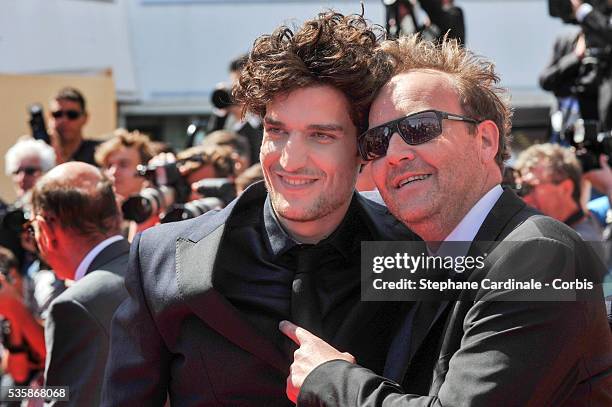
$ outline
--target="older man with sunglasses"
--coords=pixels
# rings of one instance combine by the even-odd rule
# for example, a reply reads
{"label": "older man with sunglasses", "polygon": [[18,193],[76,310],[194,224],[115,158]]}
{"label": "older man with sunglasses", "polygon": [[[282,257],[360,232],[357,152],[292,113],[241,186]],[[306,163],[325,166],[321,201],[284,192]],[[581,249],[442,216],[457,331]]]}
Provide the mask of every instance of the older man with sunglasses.
{"label": "older man with sunglasses", "polygon": [[81,92],[74,88],[66,87],[59,91],[50,103],[49,127],[52,144],[56,151],[57,161],[58,164],[69,161],[82,161],[93,165],[97,165],[94,158],[95,150],[100,141],[94,140],[84,139],[83,132],[83,128],[86,124],[88,120],[88,116],[85,99]]}
{"label": "older man with sunglasses", "polygon": [[[370,130],[361,135],[359,142],[363,158],[371,161],[374,180],[391,212],[427,242],[430,252],[439,251],[450,241],[469,242],[468,255],[480,252],[486,256],[486,268],[465,278],[480,287],[471,293],[463,289],[448,301],[418,301],[408,313],[391,347],[385,368],[385,378],[357,365],[360,361],[335,349],[302,328],[283,320],[279,328],[299,345],[287,384],[287,395],[301,406],[449,406],[523,406],[576,405],[607,406],[612,404],[612,340],[597,279],[590,297],[551,297],[554,301],[507,286],[487,290],[483,281],[539,280],[544,285],[557,278],[588,279],[599,265],[595,253],[567,226],[532,209],[512,192],[501,188],[503,162],[507,155],[511,113],[503,96],[492,64],[447,40],[438,47],[412,36],[384,44],[392,63],[393,75],[378,94],[370,110]],[[449,281],[457,281],[457,274],[448,273]]]}

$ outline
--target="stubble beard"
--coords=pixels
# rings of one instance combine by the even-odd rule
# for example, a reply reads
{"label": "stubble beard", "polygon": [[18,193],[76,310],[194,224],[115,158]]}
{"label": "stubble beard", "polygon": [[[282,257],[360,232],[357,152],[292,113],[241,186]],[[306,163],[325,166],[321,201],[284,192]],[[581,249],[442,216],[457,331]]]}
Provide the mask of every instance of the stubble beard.
{"label": "stubble beard", "polygon": [[272,189],[268,188],[270,195],[272,206],[277,214],[279,216],[291,221],[298,222],[309,222],[318,220],[323,218],[330,214],[342,206],[345,200],[337,199],[328,199],[323,196],[319,196],[310,202],[305,206],[299,205],[296,209],[296,206],[292,206],[284,197]]}

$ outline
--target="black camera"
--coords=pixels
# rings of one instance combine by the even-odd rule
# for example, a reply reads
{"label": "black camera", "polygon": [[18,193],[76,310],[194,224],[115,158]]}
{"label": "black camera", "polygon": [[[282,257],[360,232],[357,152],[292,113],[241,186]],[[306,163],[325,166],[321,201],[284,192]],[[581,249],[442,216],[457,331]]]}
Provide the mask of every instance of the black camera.
{"label": "black camera", "polygon": [[48,135],[45,124],[42,105],[38,104],[31,104],[28,109],[30,116],[29,124],[31,129],[32,137],[43,141],[48,144],[51,144],[49,135]]}
{"label": "black camera", "polygon": [[583,172],[587,172],[596,169],[600,168],[599,157],[606,154],[609,162],[612,162],[612,132],[608,131],[604,132],[600,131],[598,121],[578,119],[573,125],[568,127],[563,134],[563,138],[569,141],[572,146],[576,149],[576,155],[581,164]]}
{"label": "black camera", "polygon": [[231,90],[225,87],[219,87],[212,92],[211,98],[211,102],[213,106],[219,109],[224,109],[234,105],[233,98],[231,94]]}
{"label": "black camera", "polygon": [[5,213],[2,218],[2,224],[3,228],[7,229],[15,233],[21,233],[23,226],[27,221],[27,216],[23,208],[9,207]]}
{"label": "black camera", "polygon": [[213,197],[221,199],[223,201],[224,207],[236,197],[236,188],[234,182],[226,178],[208,178],[199,181],[192,186],[197,192],[199,194],[204,197]]}
{"label": "black camera", "polygon": [[204,198],[191,201],[184,204],[173,204],[160,218],[161,223],[166,223],[179,221],[194,218],[212,210],[220,209],[224,207],[223,201],[218,198],[212,197]]}
{"label": "black camera", "polygon": [[175,203],[182,203],[186,202],[190,194],[190,187],[187,182],[181,175],[178,168],[178,162],[174,162],[161,165],[139,165],[137,168],[137,174],[147,179],[153,186],[143,190],[137,195],[132,196],[126,199],[122,205],[123,217],[128,220],[132,220],[138,223],[142,223],[154,214],[162,212]]}
{"label": "black camera", "polygon": [[194,218],[209,211],[223,208],[236,197],[236,191],[234,183],[230,180],[226,178],[209,178],[198,181],[193,187],[203,198],[191,201],[184,204],[174,204],[160,217],[161,223],[166,223]]}

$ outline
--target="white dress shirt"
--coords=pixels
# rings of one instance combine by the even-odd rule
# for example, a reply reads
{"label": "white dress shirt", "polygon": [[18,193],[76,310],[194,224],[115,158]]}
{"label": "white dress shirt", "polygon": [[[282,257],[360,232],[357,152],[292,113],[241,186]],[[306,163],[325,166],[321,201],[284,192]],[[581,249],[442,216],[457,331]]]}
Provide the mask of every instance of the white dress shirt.
{"label": "white dress shirt", "polygon": [[502,195],[503,191],[501,186],[497,184],[482,197],[470,210],[445,239],[438,249],[435,254],[444,256],[446,254],[457,256],[466,255],[470,245],[466,244],[464,248],[459,248],[456,244],[445,247],[445,242],[472,242],[485,220],[489,213]]}

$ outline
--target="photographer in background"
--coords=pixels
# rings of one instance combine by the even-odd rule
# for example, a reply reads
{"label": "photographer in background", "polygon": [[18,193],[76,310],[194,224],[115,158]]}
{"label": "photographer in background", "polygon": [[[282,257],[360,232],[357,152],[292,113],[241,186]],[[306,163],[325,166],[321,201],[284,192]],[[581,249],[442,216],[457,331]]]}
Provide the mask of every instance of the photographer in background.
{"label": "photographer in background", "polygon": [[[177,154],[177,159],[179,163],[179,171],[190,187],[195,183],[203,179],[210,178],[235,178],[233,157],[236,152],[231,146],[207,146],[203,145],[193,147]],[[192,190],[189,200],[198,199],[200,196]]]}
{"label": "photographer in background", "polygon": [[235,175],[234,170],[235,166],[233,158],[237,153],[231,146],[205,145],[192,147],[177,154],[163,153],[152,158],[146,167],[139,168],[139,174],[147,180],[150,186],[124,201],[122,207],[124,218],[131,221],[128,237],[130,242],[136,234],[162,222],[167,212],[176,210],[177,206],[201,198],[194,184],[203,179],[210,178],[228,178],[233,179]]}
{"label": "photographer in background", "polygon": [[231,146],[236,151],[231,155],[234,162],[234,174],[239,175],[249,167],[251,166],[251,151],[249,142],[247,138],[233,131],[219,130],[208,134],[201,144],[204,146],[210,147],[219,146]]}
{"label": "photographer in background", "polygon": [[79,90],[69,87],[65,87],[59,91],[50,103],[49,128],[49,134],[52,145],[56,152],[56,159],[57,163],[61,163],[69,161],[80,161],[95,165],[94,154],[96,146],[101,142],[94,140],[84,139],[83,132],[83,128],[87,122],[88,118],[85,99]]}
{"label": "photographer in background", "polygon": [[594,68],[595,83],[598,87],[598,95],[597,102],[600,125],[600,130],[607,131],[612,129],[612,67],[611,63],[612,55],[612,22],[610,18],[610,12],[612,8],[612,0],[605,0],[598,2],[596,7],[581,0],[570,0],[573,12],[576,19],[582,28],[585,34],[587,50],[591,50],[595,65]]}
{"label": "photographer in background", "polygon": [[247,113],[244,117],[242,116],[243,106],[235,102],[231,92],[231,87],[236,85],[241,72],[248,60],[247,55],[243,55],[230,62],[229,69],[230,85],[220,84],[212,95],[211,102],[215,108],[207,126],[207,133],[211,133],[217,130],[228,130],[236,132],[247,139],[250,147],[250,162],[253,163],[259,162],[259,155],[263,134],[263,130],[261,121],[258,117]]}
{"label": "photographer in background", "polygon": [[565,145],[570,144],[566,136],[568,129],[572,127],[579,118],[586,120],[598,120],[597,103],[597,88],[585,92],[586,89],[577,90],[576,84],[580,76],[582,61],[585,55],[586,45],[584,33],[581,31],[577,33],[565,34],[557,37],[554,46],[552,58],[547,66],[540,75],[539,82],[542,89],[553,92],[557,99],[557,110],[551,115],[552,142],[559,142]]}
{"label": "photographer in background", "polygon": [[572,228],[586,241],[603,241],[603,230],[598,222],[587,210],[586,214],[581,205],[581,192],[582,172],[580,164],[572,148],[563,147],[559,145],[547,143],[534,145],[520,153],[514,166],[520,175],[519,183],[521,187],[520,192],[525,202],[539,210],[544,214],[565,223]]}
{"label": "photographer in background", "polygon": [[118,129],[113,132],[113,137],[99,145],[96,149],[95,156],[96,162],[113,181],[118,202],[120,203],[128,197],[138,193],[144,186],[146,180],[137,174],[137,165],[146,165],[153,156],[150,137],[137,131],[128,132],[126,129]]}

